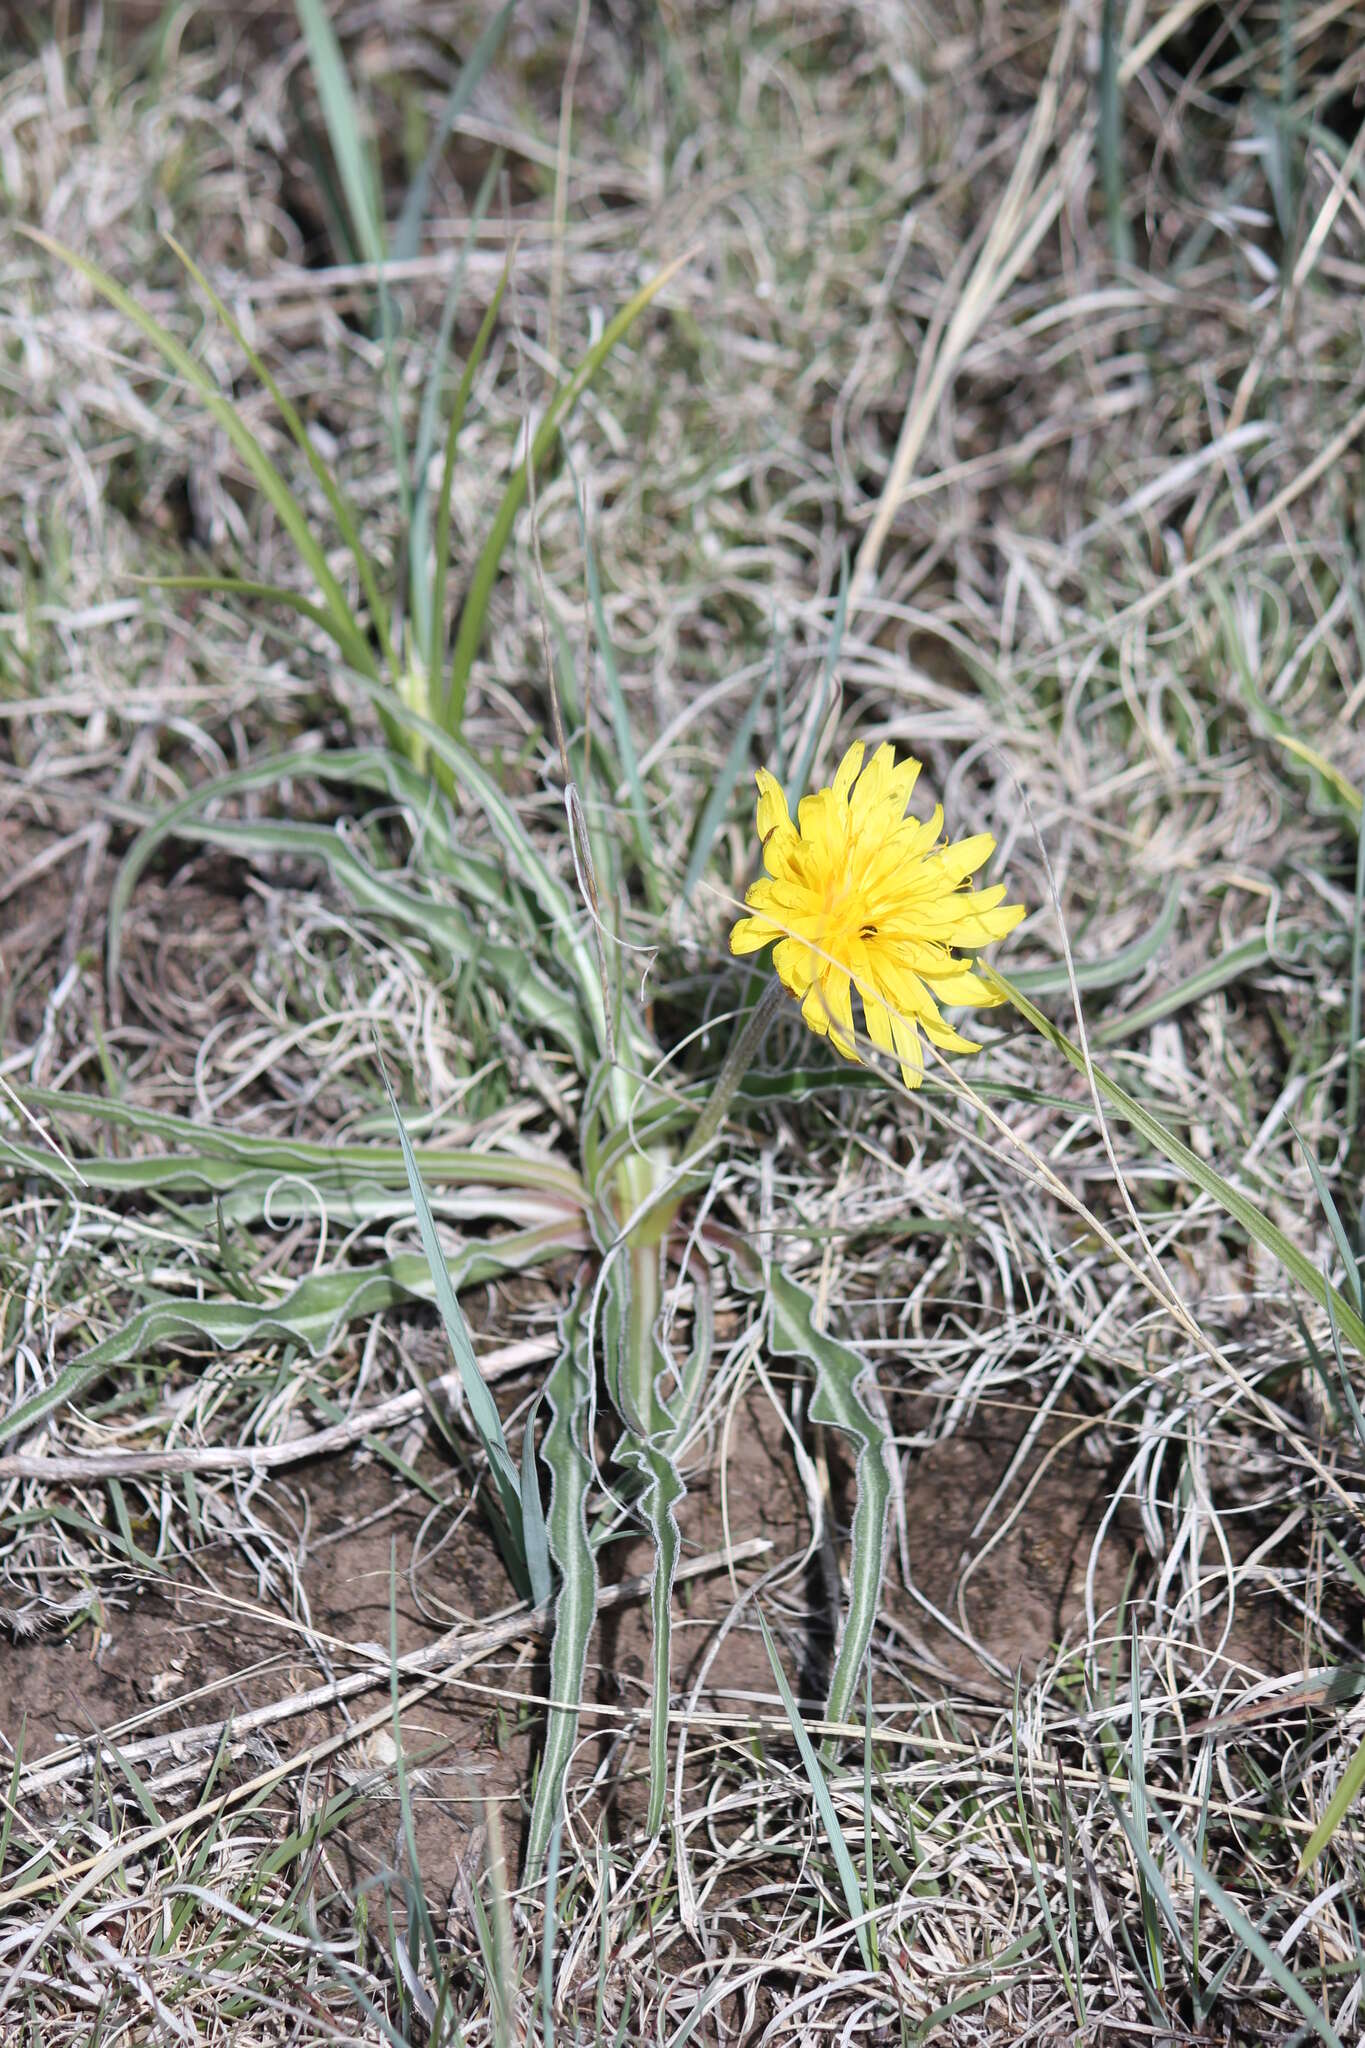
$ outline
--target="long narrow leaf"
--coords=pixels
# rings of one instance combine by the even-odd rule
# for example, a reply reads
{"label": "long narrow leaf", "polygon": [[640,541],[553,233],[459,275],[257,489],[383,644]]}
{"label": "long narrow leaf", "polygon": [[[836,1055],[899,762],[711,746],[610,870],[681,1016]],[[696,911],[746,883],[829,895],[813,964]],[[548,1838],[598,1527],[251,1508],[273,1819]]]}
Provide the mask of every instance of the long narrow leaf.
{"label": "long narrow leaf", "polygon": [[385,235],[381,193],[374,164],[363,138],[360,114],[350,85],[340,45],[321,0],[295,0],[296,12],[303,30],[331,149],[340,176],[355,239],[364,260],[376,268],[385,373],[389,401],[388,422],[405,522],[410,527],[410,504],[407,451],[403,429],[395,337],[396,319],[385,276]]}
{"label": "long narrow leaf", "polygon": [[607,1385],[625,1429],[614,1450],[618,1464],[635,1475],[643,1494],[643,1509],[652,1540],[651,1615],[652,1672],[648,1833],[654,1835],[662,1824],[667,1788],[667,1746],[671,1680],[671,1602],[681,1545],[675,1510],[687,1490],[671,1451],[676,1435],[673,1420],[659,1395],[659,1378],[666,1364],[656,1333],[658,1298],[657,1248],[635,1245],[607,1267],[608,1302],[605,1339],[608,1356]]}
{"label": "long narrow leaf", "polygon": [[[114,1367],[146,1356],[164,1344],[229,1351],[259,1348],[263,1343],[292,1343],[314,1358],[327,1355],[347,1327],[407,1302],[432,1302],[436,1294],[425,1257],[406,1253],[371,1266],[310,1275],[273,1303],[255,1304],[231,1300],[193,1301],[157,1294],[114,1331],[63,1369],[54,1381],[0,1419],[0,1444],[28,1433],[59,1407],[80,1397]],[[461,1288],[562,1255],[568,1246],[562,1231],[538,1229],[471,1245],[448,1270],[452,1287]]]}
{"label": "long narrow leaf", "polygon": [[855,1868],[817,1752],[811,1742],[784,1671],[765,1617],[760,1610],[758,1617],[766,1649],[780,1695],[838,1871],[840,1882],[865,1967],[871,1972],[874,1966],[865,1905]]}
{"label": "long narrow leaf", "polygon": [[[1326,1282],[1309,1259],[1250,1200],[1202,1160],[1156,1117],[1092,1061],[1089,1068],[1099,1091],[1124,1118],[1195,1185],[1221,1205],[1325,1310],[1330,1304],[1339,1326],[1361,1358],[1365,1360],[1365,1322],[1341,1293]],[[1080,1049],[1005,977],[984,962],[978,968],[1023,1017],[1084,1075],[1088,1065]]]}
{"label": "long narrow leaf", "polygon": [[563,448],[575,499],[588,588],[599,657],[606,683],[616,748],[627,789],[635,847],[650,904],[658,908],[659,891],[646,804],[626,699],[620,678],[583,499],[566,441]]}
{"label": "long narrow leaf", "polygon": [[519,1476],[507,1446],[497,1406],[482,1376],[450,1276],[422,1179],[386,1070],[380,1069],[396,1125],[423,1246],[430,1270],[436,1299],[477,1433],[488,1458],[522,1570],[529,1591]]}
{"label": "long narrow leaf", "polygon": [[[27,1086],[15,1092],[26,1106],[54,1115],[101,1122],[187,1149],[133,1157],[83,1157],[80,1168],[88,1184],[101,1189],[173,1192],[183,1189],[228,1190],[252,1175],[278,1182],[283,1178],[344,1186],[404,1184],[402,1148],[377,1144],[330,1144],[220,1128],[120,1100]],[[538,1191],[580,1208],[587,1197],[574,1169],[555,1159],[537,1159],[497,1150],[418,1145],[414,1148],[420,1170],[428,1180]],[[62,1185],[79,1185],[77,1175],[47,1149],[1,1137],[7,1153],[35,1172],[45,1171]]]}
{"label": "long narrow leaf", "polygon": [[830,1684],[826,1714],[834,1722],[848,1719],[876,1617],[883,1571],[891,1487],[888,1459],[891,1449],[887,1433],[863,1403],[857,1387],[869,1368],[853,1350],[814,1327],[812,1297],[774,1263],[767,1272],[774,1352],[804,1359],[814,1367],[816,1385],[809,1412],[812,1422],[838,1428],[857,1445],[856,1475],[857,1499],[851,1535],[849,1601]]}
{"label": "long narrow leaf", "polygon": [[431,144],[407,194],[393,235],[391,253],[395,261],[406,261],[417,256],[431,179],[456,123],[501,44],[515,8],[516,0],[507,0],[484,29],[447,96]]}
{"label": "long narrow leaf", "polygon": [[50,236],[25,225],[19,230],[78,272],[152,342],[168,363],[198,391],[209,413],[222,428],[268,498],[322,594],[339,642],[353,665],[361,673],[377,678],[377,665],[341,587],[330,568],[300,504],[254,434],[197,361],[174,336],[139,305],[117,282],[98,266]]}
{"label": "long narrow leaf", "polygon": [[324,460],[302,418],[263,359],[251,345],[236,318],[190,255],[173,236],[167,238],[173,251],[208,299],[217,315],[242,350],[257,377],[267,389],[286,426],[325,495],[341,533],[353,557],[375,627],[388,652],[390,663],[394,660],[388,609],[380,593],[374,567],[362,543],[354,514],[330,465]]}
{"label": "long narrow leaf", "polygon": [[385,253],[381,214],[373,165],[362,140],[360,118],[350,86],[340,45],[321,0],[295,0],[296,10],[307,43],[314,80],[357,243],[366,263],[383,264]]}
{"label": "long narrow leaf", "polygon": [[735,734],[722,767],[709,792],[698,822],[680,893],[683,904],[688,903],[697,883],[709,862],[715,839],[727,816],[736,782],[747,764],[753,735],[767,695],[766,680],[752,699]]}
{"label": "long narrow leaf", "polygon": [[466,361],[453,398],[446,436],[437,518],[427,657],[428,684],[433,688],[443,669],[445,593],[450,545],[451,502],[457,445],[473,383],[490,340],[510,275],[510,255],[492,300],[487,308]]}
{"label": "long narrow leaf", "polygon": [[562,1819],[566,1778],[576,1739],[590,1634],[597,1611],[598,1579],[585,1513],[592,1469],[586,1448],[591,1427],[592,1390],[577,1296],[565,1317],[563,1350],[544,1392],[552,1417],[541,1452],[552,1479],[547,1524],[549,1551],[559,1575],[550,1660],[550,1708],[528,1838],[523,1881],[533,1885],[541,1875],[552,1836]]}
{"label": "long narrow leaf", "polygon": [[[455,641],[442,723],[450,736],[459,737],[470,672],[482,641],[487,612],[502,555],[528,487],[527,462],[517,462],[474,570]],[[571,376],[557,389],[532,440],[529,462],[538,471],[555,443],[561,426],[618,342],[688,259],[685,255],[669,263],[619,310]]]}

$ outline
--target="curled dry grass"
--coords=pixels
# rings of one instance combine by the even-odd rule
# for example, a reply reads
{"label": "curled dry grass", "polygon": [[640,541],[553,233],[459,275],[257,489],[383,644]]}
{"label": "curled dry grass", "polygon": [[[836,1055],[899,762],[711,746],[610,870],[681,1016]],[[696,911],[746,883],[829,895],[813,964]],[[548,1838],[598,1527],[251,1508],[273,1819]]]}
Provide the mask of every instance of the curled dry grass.
{"label": "curled dry grass", "polygon": [[[481,1546],[464,1437],[412,1383],[444,1369],[414,1285],[309,1358],[270,1339],[220,1353],[147,1349],[0,1458],[6,1690],[66,1633],[97,1667],[177,1587],[165,1663],[107,1713],[58,1666],[42,1749],[8,1715],[0,1963],[15,2038],[250,2040],[517,2039],[552,2012],[558,2037],[727,2040],[1276,2039],[1359,2030],[1359,1821],[1349,1815],[1306,1877],[1298,1860],[1359,1742],[1362,1441],[1326,1322],[1033,1038],[1005,1028],[990,1053],[910,1106],[782,1038],[768,1059],[813,1081],[747,1108],[715,1199],[748,1231],[773,1230],[825,1316],[874,1360],[899,1452],[898,1524],[871,1676],[870,1740],[851,1727],[826,1772],[877,1940],[870,1972],[756,1632],[759,1602],[812,1697],[849,1504],[839,1449],[806,1430],[800,1380],[758,1341],[746,1297],[718,1301],[718,1362],[690,1452],[698,1603],[676,1682],[681,1764],[671,1833],[651,1848],[637,1830],[645,1698],[604,1635],[558,1858],[548,1964],[543,1900],[510,1898],[539,1671],[534,1637]],[[574,68],[571,20],[520,12],[437,180],[430,241],[393,283],[405,328],[429,333],[491,147],[508,150],[509,178],[471,259],[471,306],[486,303],[516,237],[515,282],[465,429],[452,513],[458,563],[479,544],[521,422],[626,286],[695,243],[668,310],[594,389],[501,582],[465,730],[567,877],[541,626],[608,717],[574,484],[582,496],[665,890],[630,914],[665,1044],[696,1030],[687,1071],[713,1070],[743,986],[714,966],[749,835],[726,821],[689,902],[675,888],[740,718],[760,690],[754,757],[778,729],[912,742],[951,815],[997,833],[1003,870],[1039,909],[1013,961],[1051,968],[1068,934],[1100,1056],[1326,1269],[1342,1265],[1309,1160],[1357,1227],[1362,1166],[1351,1065],[1355,842],[1330,787],[1279,744],[1292,736],[1365,784],[1360,722],[1360,10],[1134,13],[1116,61],[1122,254],[1100,176],[1101,39],[1029,8],[836,9],[661,9],[656,33],[592,9]],[[0,704],[0,1071],[11,1088],[119,1097],[133,1120],[111,1135],[45,1097],[3,1111],[8,1139],[129,1162],[118,1185],[15,1173],[0,1206],[6,1406],[25,1401],[154,1292],[269,1303],[303,1278],[413,1253],[402,1179],[342,1197],[274,1158],[224,1205],[134,1166],[167,1148],[153,1111],[283,1146],[385,1138],[374,1043],[441,1145],[553,1146],[575,1126],[578,1081],[425,936],[268,840],[276,812],[323,820],[364,860],[439,903],[423,814],[302,779],[221,808],[257,845],[175,844],[135,890],[112,1005],[100,973],[114,865],[137,826],[195,785],[284,745],[371,730],[317,647],[218,599],[190,604],[128,583],[205,555],[289,583],[294,560],[195,402],[81,286],[15,239],[7,245]],[[132,51],[81,30],[15,64],[0,88],[0,162],[11,212],[91,252],[234,386],[243,367],[157,237],[175,229],[334,453],[381,560],[402,548],[367,279],[329,232],[308,150],[309,95],[294,34],[266,13],[243,33],[199,17]],[[402,190],[404,136],[439,103],[470,18],[382,5],[340,18]],[[515,1450],[559,1311],[559,1272],[497,1279],[465,1299]],[[312,1611],[329,1542],[369,1526],[364,1629]],[[785,1444],[795,1507],[751,1513],[764,1431]],[[1026,1570],[1050,1523],[1065,1548],[1031,1635]],[[831,690],[825,672],[846,547],[856,567]],[[408,1635],[389,1656],[387,1532],[402,1529],[392,1603]],[[262,393],[234,389],[257,432],[279,438]],[[934,1582],[937,1524],[956,1548]]]}

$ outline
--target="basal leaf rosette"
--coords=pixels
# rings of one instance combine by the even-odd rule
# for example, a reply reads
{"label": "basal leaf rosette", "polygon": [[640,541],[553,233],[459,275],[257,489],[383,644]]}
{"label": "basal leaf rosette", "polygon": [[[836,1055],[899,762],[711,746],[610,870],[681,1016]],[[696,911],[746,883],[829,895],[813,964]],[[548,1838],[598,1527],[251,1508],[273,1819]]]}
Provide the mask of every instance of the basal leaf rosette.
{"label": "basal leaf rosette", "polygon": [[977,889],[970,881],[995,851],[994,837],[983,832],[952,843],[942,841],[943,807],[923,821],[905,813],[921,764],[909,756],[897,765],[893,746],[885,742],[864,765],[865,746],[857,741],[846,751],[831,786],[803,797],[794,823],[780,784],[767,769],[758,770],[757,824],[766,872],[746,893],[749,915],[735,922],[730,939],[732,953],[744,955],[774,943],[773,966],[782,984],[801,1004],[804,1022],[847,1060],[860,1060],[852,1002],[857,992],[871,1044],[897,1059],[906,1087],[919,1087],[923,1073],[922,1033],[941,1052],[970,1053],[979,1048],[946,1023],[938,1004],[989,1008],[1003,999],[978,975],[969,954],[1008,935],[1025,916],[1025,905],[1005,903],[1005,885]]}

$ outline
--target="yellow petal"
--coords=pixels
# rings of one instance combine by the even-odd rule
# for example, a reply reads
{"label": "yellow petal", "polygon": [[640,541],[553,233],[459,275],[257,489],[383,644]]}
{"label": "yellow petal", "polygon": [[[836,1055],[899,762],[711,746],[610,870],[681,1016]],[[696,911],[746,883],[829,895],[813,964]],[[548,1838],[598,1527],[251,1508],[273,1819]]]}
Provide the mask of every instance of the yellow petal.
{"label": "yellow petal", "polygon": [[965,967],[951,967],[939,972],[929,971],[926,978],[934,996],[939,1002],[962,1006],[993,1006],[1003,999],[985,981]]}
{"label": "yellow petal", "polygon": [[861,768],[865,751],[864,742],[856,741],[848,748],[839,765],[832,787],[832,793],[837,804],[847,803],[854,782]]}
{"label": "yellow petal", "polygon": [[756,817],[759,840],[765,843],[774,830],[791,823],[787,802],[781,784],[766,768],[759,768],[755,777],[759,792]]}
{"label": "yellow petal", "polygon": [[891,1019],[884,1005],[865,983],[860,990],[868,1037],[883,1053],[892,1054],[894,1047]]}
{"label": "yellow petal", "polygon": [[994,836],[988,833],[980,833],[949,845],[925,865],[939,876],[950,878],[954,885],[983,866],[995,849]]}
{"label": "yellow petal", "polygon": [[773,965],[784,987],[793,995],[802,998],[810,987],[815,968],[815,960],[809,948],[789,938],[784,938],[774,951]]}
{"label": "yellow petal", "polygon": [[846,972],[835,970],[823,977],[821,984],[830,1013],[829,1034],[831,1042],[844,1057],[857,1062],[859,1058],[856,1043],[852,1008],[850,978]]}
{"label": "yellow petal", "polygon": [[908,1023],[892,1014],[891,1021],[895,1050],[900,1060],[902,1079],[907,1089],[917,1089],[921,1083],[923,1072],[923,1056],[918,1034],[913,1024]]}
{"label": "yellow petal", "polygon": [[1014,930],[1027,914],[1026,905],[1014,904],[979,912],[974,907],[954,924],[953,942],[964,948],[978,948],[998,941]]}
{"label": "yellow petal", "polygon": [[768,918],[752,916],[738,920],[732,928],[730,935],[730,950],[733,955],[745,955],[759,950],[773,940],[781,937],[781,931]]}
{"label": "yellow petal", "polygon": [[850,801],[851,823],[854,834],[859,835],[868,829],[869,821],[885,803],[894,761],[894,751],[890,743],[883,743],[875,751],[863,769]]}
{"label": "yellow petal", "polygon": [[802,1004],[802,1019],[816,1036],[828,1035],[830,1017],[829,1008],[819,978],[812,980],[806,991]]}

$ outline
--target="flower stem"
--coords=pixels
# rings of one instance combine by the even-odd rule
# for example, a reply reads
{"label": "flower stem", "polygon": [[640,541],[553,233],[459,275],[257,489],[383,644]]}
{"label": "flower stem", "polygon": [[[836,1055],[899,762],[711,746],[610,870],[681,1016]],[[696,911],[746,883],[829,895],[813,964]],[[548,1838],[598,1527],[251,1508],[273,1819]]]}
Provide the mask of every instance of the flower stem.
{"label": "flower stem", "polygon": [[763,995],[750,1012],[742,1029],[731,1046],[709,1100],[696,1120],[682,1156],[682,1164],[703,1150],[719,1131],[740,1084],[755,1058],[784,994],[782,984],[774,977],[768,984]]}
{"label": "flower stem", "polygon": [[749,1014],[729,1050],[705,1107],[701,1110],[684,1145],[675,1173],[679,1176],[673,1188],[641,1218],[630,1235],[634,1244],[658,1244],[694,1183],[685,1168],[706,1149],[721,1128],[739,1086],[753,1062],[785,992],[775,977]]}

